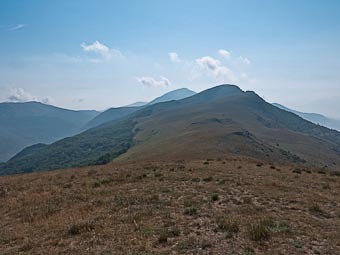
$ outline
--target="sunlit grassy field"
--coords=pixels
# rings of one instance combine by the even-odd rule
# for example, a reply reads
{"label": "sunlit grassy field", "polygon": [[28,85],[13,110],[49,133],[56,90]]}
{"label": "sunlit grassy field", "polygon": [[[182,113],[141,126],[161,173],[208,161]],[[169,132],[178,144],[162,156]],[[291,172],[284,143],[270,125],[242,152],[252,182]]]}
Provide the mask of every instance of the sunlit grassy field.
{"label": "sunlit grassy field", "polygon": [[260,254],[340,254],[340,179],[335,172],[325,172],[319,169],[305,169],[287,165],[283,166],[266,164],[249,159],[223,158],[192,161],[145,162],[125,164],[112,163],[108,165],[4,177],[0,177],[0,254],[7,254]]}

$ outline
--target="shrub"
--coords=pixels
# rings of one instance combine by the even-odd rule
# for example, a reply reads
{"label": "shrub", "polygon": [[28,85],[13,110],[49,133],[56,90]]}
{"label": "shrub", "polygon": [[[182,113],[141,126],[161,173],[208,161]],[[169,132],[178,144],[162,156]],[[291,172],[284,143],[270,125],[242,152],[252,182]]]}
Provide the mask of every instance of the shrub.
{"label": "shrub", "polygon": [[158,242],[161,243],[167,243],[168,236],[166,234],[162,233],[158,238]]}
{"label": "shrub", "polygon": [[70,226],[68,230],[68,234],[71,235],[77,235],[82,233],[83,232],[89,232],[93,230],[94,228],[95,227],[91,224],[87,222],[83,223],[75,223]]}
{"label": "shrub", "polygon": [[214,177],[210,176],[203,179],[204,182],[209,182],[213,180],[213,178]]}
{"label": "shrub", "polygon": [[93,188],[97,188],[101,186],[101,185],[100,181],[97,181],[93,183],[92,186]]}
{"label": "shrub", "polygon": [[171,237],[175,237],[180,235],[180,230],[176,227],[175,226],[173,227],[169,229],[168,228],[168,232],[170,236]]}
{"label": "shrub", "polygon": [[261,242],[269,239],[271,235],[271,233],[291,233],[291,227],[287,222],[281,221],[276,221],[272,219],[268,218],[270,219],[262,219],[255,222],[249,225],[249,230],[250,238],[254,241]]}
{"label": "shrub", "polygon": [[185,209],[184,214],[187,215],[196,215],[197,213],[197,208],[193,207],[189,207]]}
{"label": "shrub", "polygon": [[294,173],[301,174],[303,172],[299,169],[294,169],[292,172]]}
{"label": "shrub", "polygon": [[212,247],[212,243],[208,240],[207,239],[203,239],[200,243],[200,245],[201,249],[202,249],[204,250]]}
{"label": "shrub", "polygon": [[295,239],[292,243],[292,244],[294,247],[299,249],[303,247],[302,243],[300,241],[296,240]]}
{"label": "shrub", "polygon": [[168,239],[169,238],[176,237],[180,235],[180,231],[177,227],[174,227],[161,231],[160,235],[158,239],[158,242],[161,243],[167,243]]}
{"label": "shrub", "polygon": [[335,176],[340,177],[340,171],[334,171],[330,172],[331,177],[332,176]]}
{"label": "shrub", "polygon": [[225,232],[227,238],[231,238],[232,237],[239,232],[239,225],[237,221],[231,219],[223,218],[219,218],[217,221],[217,231]]}
{"label": "shrub", "polygon": [[322,213],[323,212],[319,205],[317,204],[312,204],[309,208],[310,211],[316,213]]}
{"label": "shrub", "polygon": [[215,202],[219,200],[219,198],[218,194],[213,194],[211,198],[212,201]]}
{"label": "shrub", "polygon": [[268,222],[265,220],[260,220],[249,225],[249,229],[248,229],[251,241],[252,240],[258,242],[264,241],[269,239],[270,237],[270,230],[268,226]]}
{"label": "shrub", "polygon": [[291,233],[291,227],[288,223],[283,221],[284,222],[270,220],[266,220],[268,221],[264,224],[266,224],[271,232],[274,233]]}
{"label": "shrub", "polygon": [[243,252],[244,255],[250,255],[255,254],[255,253],[254,249],[250,248],[251,247],[246,247]]}

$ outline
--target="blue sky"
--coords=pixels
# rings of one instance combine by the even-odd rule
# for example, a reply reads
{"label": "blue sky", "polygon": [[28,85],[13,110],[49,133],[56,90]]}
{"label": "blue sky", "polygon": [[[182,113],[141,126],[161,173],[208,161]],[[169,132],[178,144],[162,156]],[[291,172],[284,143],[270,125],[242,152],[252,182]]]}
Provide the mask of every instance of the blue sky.
{"label": "blue sky", "polygon": [[298,110],[323,113],[340,119],[340,1],[281,1],[277,0],[203,1],[87,1],[63,0],[55,1],[1,0],[0,8],[0,101],[16,101],[37,100],[72,109],[103,109],[139,101],[146,101],[175,88],[186,87],[198,91],[223,83],[233,83],[246,90],[253,90],[270,102],[278,102]]}

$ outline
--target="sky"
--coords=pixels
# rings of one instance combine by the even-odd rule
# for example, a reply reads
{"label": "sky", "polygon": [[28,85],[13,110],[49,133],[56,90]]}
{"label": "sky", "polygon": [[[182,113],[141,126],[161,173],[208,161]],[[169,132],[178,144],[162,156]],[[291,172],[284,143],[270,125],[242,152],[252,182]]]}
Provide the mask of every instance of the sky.
{"label": "sky", "polygon": [[198,92],[220,84],[235,84],[244,90],[252,90],[269,102],[277,102],[294,109],[307,112],[316,112],[340,119],[340,1],[290,0],[240,0],[236,1],[220,0],[179,0],[166,1],[154,0],[95,1],[83,0],[60,0],[56,1],[36,0],[0,0],[0,101],[39,101],[70,109],[95,109],[100,110],[129,104],[138,101],[148,101],[166,92],[179,88],[186,87]]}

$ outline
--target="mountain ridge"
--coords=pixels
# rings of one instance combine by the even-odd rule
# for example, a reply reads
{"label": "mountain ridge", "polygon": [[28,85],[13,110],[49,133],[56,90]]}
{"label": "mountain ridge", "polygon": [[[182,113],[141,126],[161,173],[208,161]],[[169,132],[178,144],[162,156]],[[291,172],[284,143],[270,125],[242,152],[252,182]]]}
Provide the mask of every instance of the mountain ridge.
{"label": "mountain ridge", "polygon": [[332,119],[321,114],[315,113],[307,113],[291,109],[287,107],[277,103],[273,103],[273,105],[279,108],[293,113],[303,118],[316,124],[318,124],[335,130],[340,131],[340,120],[338,120]]}
{"label": "mountain ridge", "polygon": [[110,108],[100,114],[86,124],[83,129],[85,130],[97,126],[101,125],[107,122],[117,120],[143,108],[144,107],[159,103],[175,100],[180,100],[184,98],[189,97],[197,93],[186,88],[180,88],[182,89],[177,89],[164,94],[147,103],[141,105],[133,106],[129,106]]}
{"label": "mountain ridge", "polygon": [[[1,174],[40,170],[50,170],[60,168],[90,164],[106,163],[112,160],[139,160],[157,158],[177,159],[182,158],[205,158],[209,156],[242,155],[265,160],[299,163],[305,163],[332,167],[340,164],[340,133],[311,123],[292,113],[280,109],[268,103],[252,91],[244,91],[233,85],[221,85],[181,100],[164,102],[144,107],[124,117],[118,121],[112,121],[88,130],[76,136],[59,141],[44,148],[42,157],[42,151],[33,152],[30,156],[10,161],[1,167]],[[63,155],[62,160],[58,160],[51,164],[45,160],[45,166],[41,166],[41,159],[54,159]],[[83,161],[87,156],[90,160]]]}

